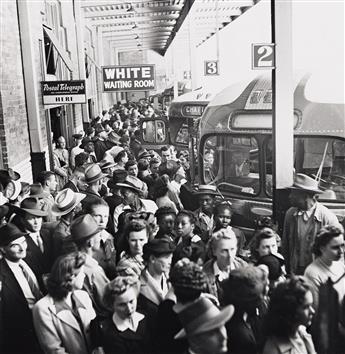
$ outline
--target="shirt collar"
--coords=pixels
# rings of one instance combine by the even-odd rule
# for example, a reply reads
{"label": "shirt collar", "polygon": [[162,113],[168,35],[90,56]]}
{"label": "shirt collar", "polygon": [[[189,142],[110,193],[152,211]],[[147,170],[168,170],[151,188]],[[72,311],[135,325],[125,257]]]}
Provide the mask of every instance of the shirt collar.
{"label": "shirt collar", "polygon": [[220,282],[227,279],[229,275],[228,274],[228,273],[221,270],[220,269],[218,266],[216,260],[213,264],[214,275],[217,277]]}
{"label": "shirt collar", "polygon": [[134,313],[131,318],[129,318],[123,319],[118,316],[116,312],[115,312],[112,317],[114,323],[119,331],[122,332],[126,331],[128,329],[132,331],[132,332],[136,332],[137,329],[140,321],[144,319],[144,315],[138,312]]}

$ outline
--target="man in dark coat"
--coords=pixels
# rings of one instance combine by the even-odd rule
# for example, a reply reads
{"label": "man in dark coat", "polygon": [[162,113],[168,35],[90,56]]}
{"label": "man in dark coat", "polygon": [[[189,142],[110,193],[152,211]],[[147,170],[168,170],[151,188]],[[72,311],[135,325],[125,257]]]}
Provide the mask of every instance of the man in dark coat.
{"label": "man in dark coat", "polygon": [[25,233],[20,230],[13,224],[8,224],[0,228],[0,250],[3,257],[0,261],[0,351],[2,354],[15,353],[22,353],[33,354],[42,353],[37,340],[33,326],[31,309],[42,295],[40,291],[38,279],[34,272],[24,260],[27,248]]}
{"label": "man in dark coat", "polygon": [[27,249],[25,261],[37,274],[41,275],[50,272],[53,261],[53,240],[49,230],[42,227],[43,217],[48,215],[48,210],[41,210],[45,208],[42,204],[39,199],[30,197],[23,200],[20,207],[18,209],[20,228],[26,233]]}

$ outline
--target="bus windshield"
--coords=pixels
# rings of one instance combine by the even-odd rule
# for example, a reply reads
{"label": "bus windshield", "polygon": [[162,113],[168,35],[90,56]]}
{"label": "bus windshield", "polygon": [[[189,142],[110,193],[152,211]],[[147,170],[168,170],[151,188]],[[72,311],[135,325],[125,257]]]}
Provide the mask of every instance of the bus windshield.
{"label": "bus windshield", "polygon": [[249,194],[253,196],[259,194],[260,190],[259,159],[259,148],[258,143],[255,137],[250,135],[244,136],[238,136],[220,135],[218,136],[210,136],[205,142],[203,154],[204,182],[208,183],[212,183],[217,185],[219,189],[228,192]]}

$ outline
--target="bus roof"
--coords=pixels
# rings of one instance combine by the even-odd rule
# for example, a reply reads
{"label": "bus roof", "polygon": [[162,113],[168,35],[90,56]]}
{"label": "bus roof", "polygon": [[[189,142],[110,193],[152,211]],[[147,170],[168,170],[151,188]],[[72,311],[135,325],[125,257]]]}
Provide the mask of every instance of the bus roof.
{"label": "bus roof", "polygon": [[[231,119],[234,115],[241,116],[246,116],[246,120],[251,119],[253,123],[253,127],[247,130],[253,132],[253,129],[261,130],[254,125],[260,126],[260,118],[269,120],[268,116],[272,113],[272,91],[271,80],[269,76],[261,76],[251,81],[238,83],[231,86],[225,89],[220,93],[210,102],[201,119],[200,127],[202,134],[227,130],[232,132]],[[325,103],[322,101],[329,102],[329,99],[323,100],[320,97],[320,90],[313,90],[312,86],[313,82],[308,74],[302,77],[299,74],[294,80],[294,109],[297,120],[295,126],[295,134],[312,135],[340,136],[345,138],[345,107],[344,103]],[[319,101],[312,101],[313,95],[317,91],[319,95]],[[270,128],[262,129],[270,132]],[[240,132],[237,127],[236,132]],[[250,117],[247,113],[251,113]],[[306,91],[308,95],[306,98]]]}

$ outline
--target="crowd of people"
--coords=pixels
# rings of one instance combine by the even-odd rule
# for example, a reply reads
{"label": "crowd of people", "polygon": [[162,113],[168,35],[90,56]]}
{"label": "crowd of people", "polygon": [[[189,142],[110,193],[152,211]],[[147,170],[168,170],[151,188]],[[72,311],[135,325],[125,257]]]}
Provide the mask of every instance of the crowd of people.
{"label": "crowd of people", "polygon": [[0,353],[141,354],[165,354],[279,354],[339,354],[345,352],[345,291],[344,230],[335,215],[318,201],[317,196],[321,193],[315,180],[303,174],[296,174],[290,193],[291,208],[286,212],[283,231],[280,236],[270,217],[259,218],[253,236],[232,225],[232,216],[239,211],[222,197],[214,185],[200,185],[195,189],[191,183],[188,151],[178,151],[172,146],[164,146],[158,151],[143,149],[140,139],[140,118],[153,116],[155,112],[150,106],[118,103],[93,120],[87,130],[74,135],[75,146],[68,151],[64,137],[59,137],[54,145],[52,171],[40,171],[33,184],[26,183],[17,172],[10,169],[0,171],[1,190],[0,195]]}

